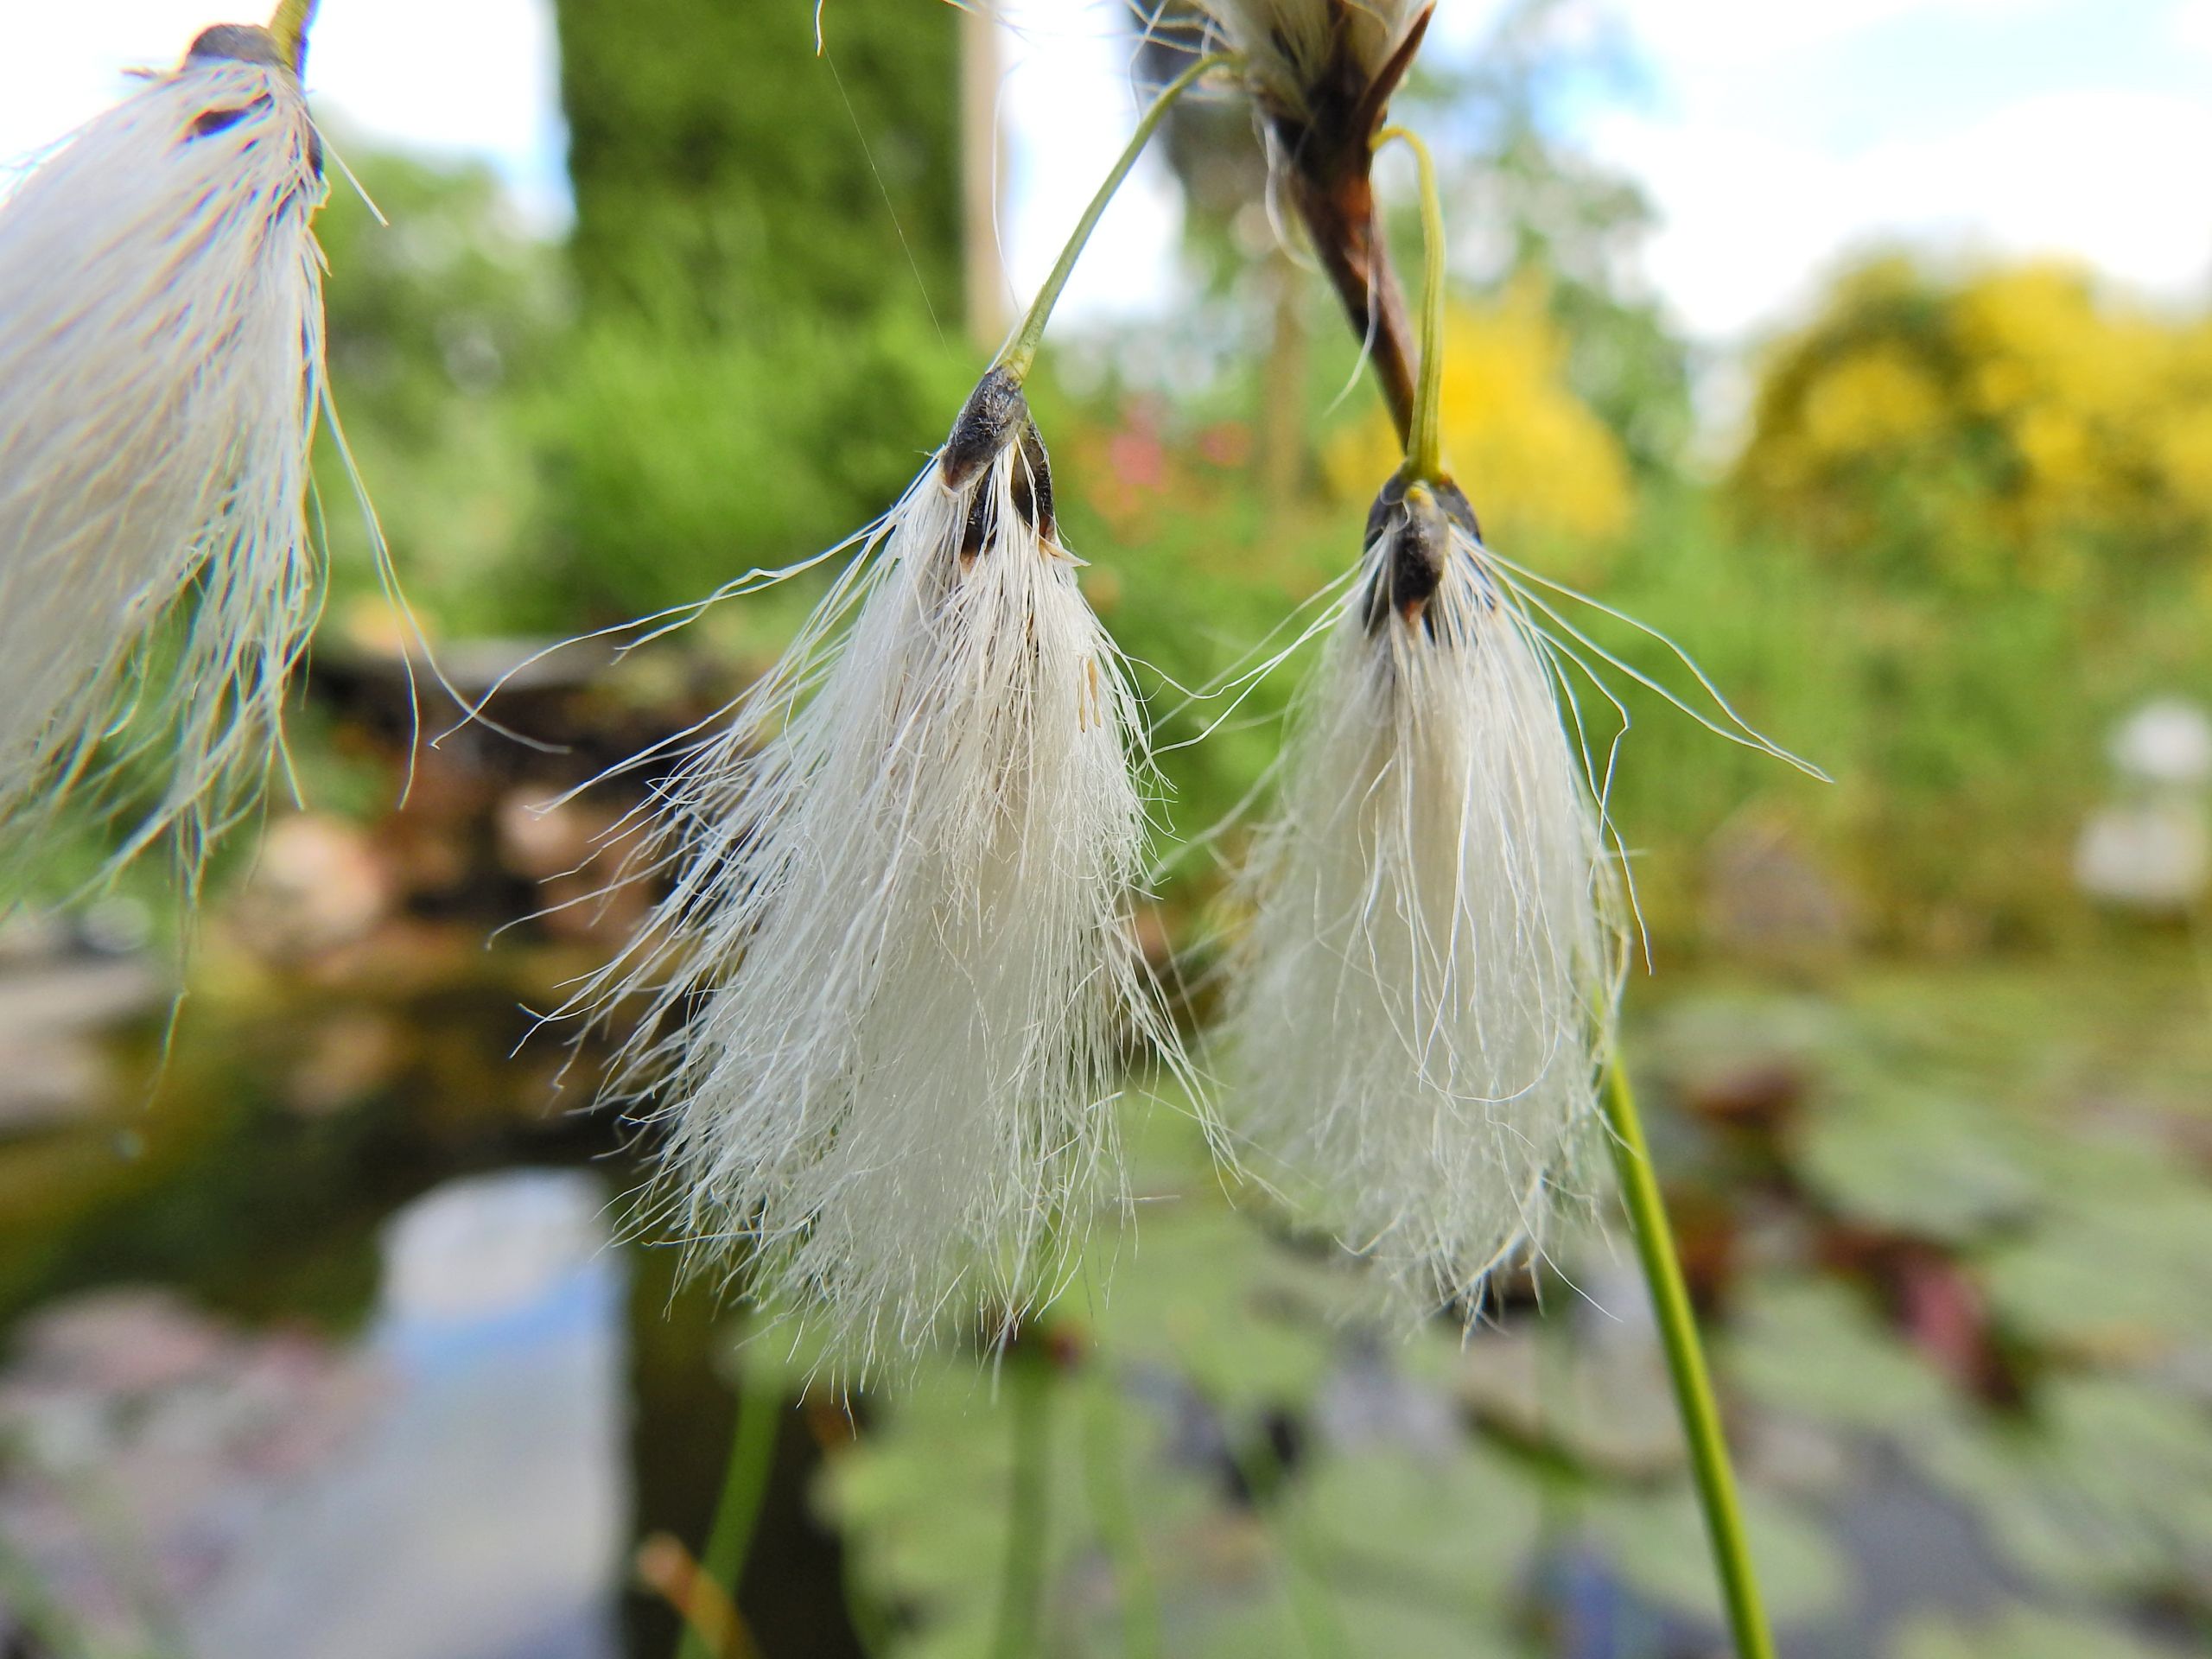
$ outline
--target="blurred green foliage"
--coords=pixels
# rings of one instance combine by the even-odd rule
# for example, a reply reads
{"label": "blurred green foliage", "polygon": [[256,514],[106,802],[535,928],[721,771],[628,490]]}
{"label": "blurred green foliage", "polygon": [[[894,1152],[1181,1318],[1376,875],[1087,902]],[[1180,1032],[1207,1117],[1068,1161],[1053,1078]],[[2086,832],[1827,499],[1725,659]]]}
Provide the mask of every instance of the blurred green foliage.
{"label": "blurred green foliage", "polygon": [[1566,383],[1615,434],[1640,472],[1648,476],[1672,474],[1693,431],[1689,351],[1638,274],[1642,242],[1656,224],[1656,210],[1640,182],[1563,139],[1570,105],[1594,86],[1632,86],[1638,71],[1616,19],[1568,0],[1510,0],[1465,65],[1423,71],[1405,105],[1460,159],[1453,219],[1461,227],[1459,265],[1496,289],[1534,277],[1567,346]]}
{"label": "blurred green foliage", "polygon": [[[892,308],[934,308],[949,321],[961,315],[956,16],[950,8],[887,0],[840,0],[824,15],[824,53],[817,56],[813,0],[674,0],[644,12],[619,0],[561,0],[556,7],[576,224],[571,247],[588,315],[627,311],[692,328],[766,337],[796,313],[850,320]],[[886,245],[912,259],[922,292],[897,273]]]}
{"label": "blurred green foliage", "polygon": [[329,370],[346,442],[318,445],[315,474],[340,620],[359,629],[389,628],[370,601],[381,594],[368,522],[359,509],[349,464],[369,486],[381,530],[403,567],[408,600],[448,632],[490,632],[550,624],[538,544],[542,507],[529,401],[541,396],[569,308],[559,253],[518,221],[488,168],[430,162],[348,144],[341,133],[336,141],[360,187],[340,175],[316,227],[332,271],[325,283]]}
{"label": "blurred green foliage", "polygon": [[569,248],[582,311],[564,346],[536,429],[545,473],[544,581],[594,624],[696,599],[750,568],[779,566],[836,541],[882,512],[943,434],[975,370],[962,349],[956,12],[906,0],[850,0],[834,8],[818,57],[810,0],[688,0],[642,15],[613,0],[564,0],[557,6],[577,219]]}

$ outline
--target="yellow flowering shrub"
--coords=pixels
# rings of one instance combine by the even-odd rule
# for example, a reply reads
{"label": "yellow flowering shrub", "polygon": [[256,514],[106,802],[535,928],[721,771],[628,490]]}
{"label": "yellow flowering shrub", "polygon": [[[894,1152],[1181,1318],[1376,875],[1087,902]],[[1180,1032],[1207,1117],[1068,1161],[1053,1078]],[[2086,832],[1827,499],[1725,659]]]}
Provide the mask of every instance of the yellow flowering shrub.
{"label": "yellow flowering shrub", "polygon": [[[1629,523],[1634,499],[1629,464],[1618,438],[1568,385],[1567,339],[1550,313],[1541,283],[1517,282],[1489,304],[1453,303],[1448,314],[1441,414],[1446,460],[1478,511],[1487,537],[1503,548],[1566,537],[1595,543],[1617,537]],[[1340,433],[1324,453],[1327,481],[1339,498],[1364,505],[1401,463],[1400,449],[1389,422],[1380,416]]]}
{"label": "yellow flowering shrub", "polygon": [[1957,579],[2067,587],[2119,549],[2133,560],[2202,556],[2212,531],[2212,323],[2164,318],[2103,296],[2083,272],[2048,262],[1993,270],[1948,283],[1899,258],[1867,264],[1842,280],[1818,319],[1771,353],[1757,397],[1753,428],[1732,478],[1735,497],[1759,519],[1839,558],[1920,567]]}

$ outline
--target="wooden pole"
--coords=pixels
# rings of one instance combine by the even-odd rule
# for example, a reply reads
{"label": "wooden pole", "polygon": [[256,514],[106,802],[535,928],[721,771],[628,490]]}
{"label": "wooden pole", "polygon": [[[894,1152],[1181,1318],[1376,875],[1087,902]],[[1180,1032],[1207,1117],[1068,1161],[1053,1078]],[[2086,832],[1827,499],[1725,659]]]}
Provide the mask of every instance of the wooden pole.
{"label": "wooden pole", "polygon": [[963,175],[963,227],[967,321],[971,339],[981,350],[995,353],[1004,342],[1014,319],[999,239],[999,217],[1004,194],[1008,154],[997,118],[1003,61],[999,23],[980,6],[961,8],[961,148]]}

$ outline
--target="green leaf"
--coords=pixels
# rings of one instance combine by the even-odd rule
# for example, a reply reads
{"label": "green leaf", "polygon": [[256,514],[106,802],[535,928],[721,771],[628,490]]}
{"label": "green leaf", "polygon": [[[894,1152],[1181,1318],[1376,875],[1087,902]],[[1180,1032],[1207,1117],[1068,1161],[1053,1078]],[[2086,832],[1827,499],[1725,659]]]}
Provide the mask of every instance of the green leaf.
{"label": "green leaf", "polygon": [[1947,1614],[1920,1619],[1905,1627],[1892,1650],[1893,1659],[2164,1659],[2164,1650],[2146,1645],[2115,1626],[2019,1608],[1989,1620],[1967,1624]]}
{"label": "green leaf", "polygon": [[1314,1541],[1335,1577],[1349,1583],[1373,1577],[1398,1583],[1428,1604],[1468,1618],[1498,1616],[1542,1535],[1542,1497],[1537,1481],[1522,1465],[1477,1441],[1432,1456],[1392,1447],[1355,1454],[1325,1454],[1300,1497]]}
{"label": "green leaf", "polygon": [[2048,1388],[2031,1421],[1949,1433],[1930,1442],[1928,1465],[1939,1481],[1977,1510],[1997,1547],[2031,1580],[2090,1593],[2153,1592],[2196,1583],[2212,1556],[2212,1422],[2196,1407],[2121,1379],[2096,1377],[2063,1380]]}
{"label": "green leaf", "polygon": [[[1692,1491],[1684,1487],[1662,1494],[1614,1493],[1592,1500],[1586,1516],[1595,1540],[1631,1586],[1656,1601],[1684,1613],[1719,1620],[1723,1611],[1701,1514]],[[1778,1624],[1820,1617],[1840,1607],[1851,1588],[1850,1566],[1824,1529],[1789,1505],[1751,1489],[1743,1493],[1746,1535],[1769,1613]]]}
{"label": "green leaf", "polygon": [[1993,1306],[2007,1326],[2029,1338],[2092,1359],[2126,1362],[2157,1357],[2212,1329],[2212,1193],[2159,1148],[2130,1142],[2076,1137],[2044,1154],[2066,1172],[2050,1224],[1989,1251],[1983,1259]]}
{"label": "green leaf", "polygon": [[1816,1193],[1844,1216],[1860,1224],[1943,1241],[1967,1241],[2030,1213],[2040,1198],[2041,1187],[2012,1148],[2018,1128],[1986,1109],[1942,1093],[1879,1090],[1823,1101],[1813,1112],[1797,1150],[1800,1172]]}
{"label": "green leaf", "polygon": [[1955,1413],[1959,1405],[1948,1384],[1913,1350],[1884,1329],[1860,1297],[1843,1285],[1825,1281],[1788,1283],[1769,1281],[1751,1289],[1722,1354],[1726,1376],[1769,1407],[1830,1427],[1910,1433]]}

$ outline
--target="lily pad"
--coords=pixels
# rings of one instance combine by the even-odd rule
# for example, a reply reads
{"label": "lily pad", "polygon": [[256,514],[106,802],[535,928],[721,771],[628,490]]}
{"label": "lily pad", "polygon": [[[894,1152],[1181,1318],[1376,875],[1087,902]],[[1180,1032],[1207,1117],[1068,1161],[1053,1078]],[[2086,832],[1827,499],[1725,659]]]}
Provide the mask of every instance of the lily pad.
{"label": "lily pad", "polygon": [[1320,1557],[1332,1564],[1332,1577],[1380,1579],[1402,1585],[1433,1611],[1495,1618],[1502,1612],[1542,1532],[1543,1499],[1535,1476],[1510,1458],[1476,1443],[1467,1443],[1445,1457],[1423,1459],[1399,1450],[1327,1458],[1313,1471],[1300,1500],[1304,1520]]}
{"label": "lily pad", "polygon": [[1970,1624],[1946,1617],[1922,1619],[1905,1628],[1892,1650],[1893,1659],[2171,1659],[2171,1650],[2151,1646],[2115,1626],[2018,1608],[1998,1618]]}
{"label": "lily pad", "polygon": [[1860,1225],[1945,1242],[1968,1242],[2031,1213],[2041,1196],[2041,1185],[2012,1149],[2015,1128],[1988,1109],[1955,1095],[1929,1091],[1867,1088],[1822,1101],[1809,1115],[1797,1149],[1797,1163],[1807,1183],[1837,1211]]}
{"label": "lily pad", "polygon": [[2091,1593],[2149,1593],[2198,1583],[2212,1567],[2212,1423],[2197,1407],[2124,1379],[2066,1379],[2047,1389],[2031,1422],[1961,1431],[1930,1443],[1927,1462],[1933,1475],[1978,1512],[1996,1546],[2031,1580]]}
{"label": "lily pad", "polygon": [[[1719,1620],[1723,1611],[1701,1514],[1692,1492],[1686,1487],[1660,1494],[1611,1494],[1592,1501],[1587,1514],[1591,1532],[1601,1548],[1631,1586],[1651,1599],[1678,1612]],[[1778,1624],[1826,1616],[1841,1605],[1852,1588],[1852,1568],[1824,1529],[1791,1506],[1752,1490],[1744,1492],[1745,1530],[1769,1611]]]}
{"label": "lily pad", "polygon": [[2202,1341],[2212,1326],[2212,1191],[2151,1148],[2076,1141],[2068,1150],[2074,1171],[2048,1224],[1986,1253],[1984,1268],[1993,1306],[2009,1329],[2032,1340],[2093,1360],[2124,1363],[2155,1357],[2180,1344]]}
{"label": "lily pad", "polygon": [[1952,1389],[1915,1351],[1885,1329],[1862,1299],[1847,1286],[1830,1282],[1768,1282],[1751,1290],[1722,1354],[1726,1376],[1769,1408],[1837,1428],[1910,1433],[1947,1418],[1958,1408]]}
{"label": "lily pad", "polygon": [[1124,1361],[1153,1360],[1185,1374],[1203,1395],[1226,1409],[1306,1404],[1329,1370],[1336,1351],[1332,1325],[1357,1299],[1353,1276],[1323,1262],[1306,1261],[1220,1203],[1193,1196],[1148,1209],[1141,1215],[1138,1236],[1123,1247],[1112,1271],[1110,1293],[1081,1309],[1105,1349]]}

